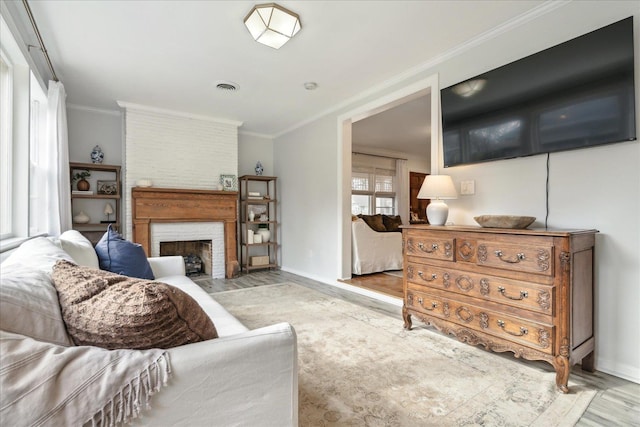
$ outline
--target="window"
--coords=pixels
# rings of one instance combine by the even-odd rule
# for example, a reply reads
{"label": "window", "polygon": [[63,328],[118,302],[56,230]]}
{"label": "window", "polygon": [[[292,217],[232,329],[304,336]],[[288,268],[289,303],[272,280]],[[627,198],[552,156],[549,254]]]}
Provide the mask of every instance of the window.
{"label": "window", "polygon": [[373,167],[371,168],[358,168],[352,174],[352,214],[356,215],[361,214],[384,214],[391,215],[395,214],[396,210],[395,177],[395,171],[387,170]]}
{"label": "window", "polygon": [[[35,235],[29,228],[30,199],[30,136],[36,137],[44,128],[42,108],[46,108],[46,95],[32,72],[20,46],[23,42],[16,39],[9,29],[4,17],[0,16],[1,23],[0,28],[0,252],[14,247],[27,237]],[[31,109],[35,97],[40,101],[37,112]]]}
{"label": "window", "polygon": [[12,236],[12,224],[11,205],[12,193],[12,144],[12,120],[13,102],[12,79],[12,67],[3,49],[0,53],[0,172],[1,176],[0,183],[0,211],[3,213],[0,216],[0,239]]}

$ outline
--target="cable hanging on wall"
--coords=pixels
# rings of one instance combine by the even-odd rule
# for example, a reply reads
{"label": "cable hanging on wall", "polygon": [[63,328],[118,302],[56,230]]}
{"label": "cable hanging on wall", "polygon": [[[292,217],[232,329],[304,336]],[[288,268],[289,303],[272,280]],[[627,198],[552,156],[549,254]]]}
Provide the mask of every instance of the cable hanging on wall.
{"label": "cable hanging on wall", "polygon": [[545,225],[545,229],[549,228],[548,227],[549,205],[549,183],[550,161],[550,153],[547,153],[546,168],[546,201],[545,199],[546,204]]}
{"label": "cable hanging on wall", "polygon": [[38,40],[39,46],[35,46],[29,45],[29,47],[36,47],[41,50],[44,56],[50,71],[52,75],[52,79],[57,82],[59,81],[56,74],[49,56],[44,44],[44,42],[41,35],[30,7],[27,0],[22,0],[24,6],[34,31]]}

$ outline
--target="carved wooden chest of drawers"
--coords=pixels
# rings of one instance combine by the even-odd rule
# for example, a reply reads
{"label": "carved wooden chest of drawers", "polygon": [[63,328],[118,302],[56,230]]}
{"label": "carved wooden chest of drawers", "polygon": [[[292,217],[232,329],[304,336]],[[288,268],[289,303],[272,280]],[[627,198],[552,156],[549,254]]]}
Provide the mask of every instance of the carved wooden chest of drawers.
{"label": "carved wooden chest of drawers", "polygon": [[570,367],[580,361],[584,370],[593,370],[594,335],[593,330],[593,270],[595,230],[558,231],[554,230],[519,230],[464,227],[412,225],[403,227],[404,271],[404,298],[403,313],[405,328],[410,329],[412,315],[445,333],[456,336],[459,340],[497,352],[513,352],[515,356],[533,360],[544,360],[555,367],[557,387],[566,394]]}

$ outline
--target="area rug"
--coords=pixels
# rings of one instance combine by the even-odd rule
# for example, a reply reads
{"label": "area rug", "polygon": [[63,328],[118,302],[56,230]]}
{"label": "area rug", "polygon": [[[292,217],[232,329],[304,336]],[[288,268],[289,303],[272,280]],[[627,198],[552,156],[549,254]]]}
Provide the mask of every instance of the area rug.
{"label": "area rug", "polygon": [[411,331],[404,331],[402,320],[292,283],[285,283],[211,294],[217,300],[250,329],[284,321],[292,324],[297,332],[299,357],[299,426],[573,426],[588,406],[596,392],[573,378],[569,384],[571,392],[565,395],[556,391],[554,370],[539,363],[525,362],[467,345],[423,326],[415,325]]}

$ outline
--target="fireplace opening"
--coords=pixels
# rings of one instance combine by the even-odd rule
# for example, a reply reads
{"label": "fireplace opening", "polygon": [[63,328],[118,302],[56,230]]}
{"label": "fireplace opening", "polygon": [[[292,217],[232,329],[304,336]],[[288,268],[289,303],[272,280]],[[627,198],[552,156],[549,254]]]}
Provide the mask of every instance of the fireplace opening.
{"label": "fireplace opening", "polygon": [[195,240],[193,241],[182,241],[160,242],[160,256],[182,256],[185,263],[185,269],[187,276],[212,275],[212,240]]}

